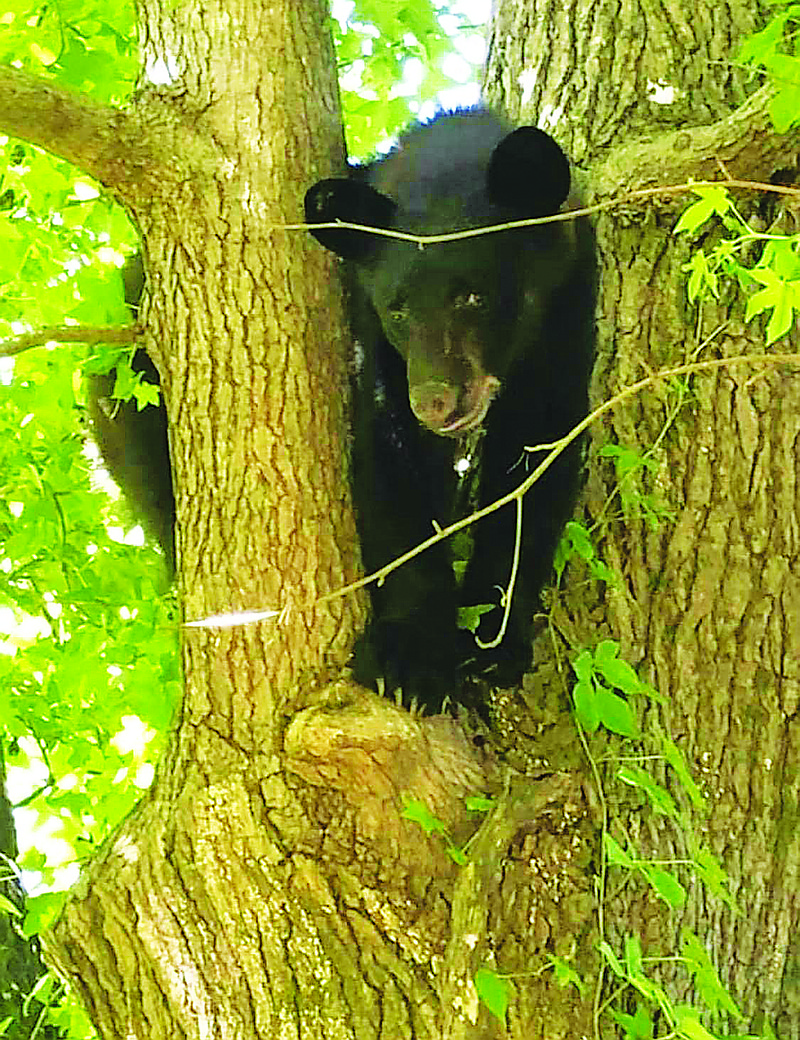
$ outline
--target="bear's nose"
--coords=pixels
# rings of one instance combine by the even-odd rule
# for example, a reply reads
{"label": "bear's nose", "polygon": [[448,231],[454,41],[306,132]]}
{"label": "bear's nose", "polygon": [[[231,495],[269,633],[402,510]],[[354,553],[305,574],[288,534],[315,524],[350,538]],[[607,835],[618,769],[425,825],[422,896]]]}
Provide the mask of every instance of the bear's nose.
{"label": "bear's nose", "polygon": [[456,407],[458,399],[458,391],[451,384],[431,381],[417,386],[410,390],[409,399],[413,413],[422,423],[434,429],[444,426]]}

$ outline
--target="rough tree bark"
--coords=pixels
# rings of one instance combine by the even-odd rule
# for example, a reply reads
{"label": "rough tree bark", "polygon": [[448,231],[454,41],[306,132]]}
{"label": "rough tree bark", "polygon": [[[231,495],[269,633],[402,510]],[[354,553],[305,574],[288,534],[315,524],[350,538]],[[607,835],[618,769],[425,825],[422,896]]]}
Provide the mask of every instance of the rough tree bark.
{"label": "rough tree bark", "polygon": [[[800,675],[800,486],[798,479],[800,368],[734,367],[692,378],[682,389],[664,384],[625,404],[593,428],[594,445],[620,444],[650,456],[655,466],[628,488],[658,497],[675,516],[652,530],[644,515],[621,515],[612,463],[594,457],[586,494],[586,516],[601,537],[600,554],[623,577],[620,586],[598,590],[573,570],[568,595],[555,603],[554,618],[567,653],[611,635],[643,677],[671,698],[666,709],[649,708],[642,723],[652,739],[626,753],[661,754],[657,733],[666,730],[681,747],[707,795],[707,810],[693,811],[662,764],[650,769],[678,798],[689,822],[679,830],[631,797],[614,777],[619,760],[604,773],[616,838],[631,837],[643,857],[686,862],[694,843],[706,843],[731,874],[731,892],[744,913],[739,916],[684,874],[690,893],[683,911],[667,916],[647,887],[626,886],[605,908],[607,935],[616,950],[624,934],[640,934],[651,956],[677,950],[678,931],[686,924],[703,938],[721,976],[740,1004],[746,1020],[715,1023],[741,1033],[769,1021],[782,1037],[800,1037],[800,1005],[798,771]],[[797,185],[799,135],[775,136],[766,115],[769,90],[750,80],[734,62],[742,38],[762,25],[765,9],[754,3],[641,5],[623,12],[613,3],[554,5],[506,0],[496,9],[485,96],[524,123],[540,116],[576,157],[591,164],[595,202],[629,190],[726,177]],[[764,352],[764,324],[743,322],[743,303],[732,290],[695,313],[687,306],[682,272],[691,244],[671,235],[682,199],[666,196],[597,216],[603,275],[594,402],[656,370],[689,361]],[[542,689],[563,690],[563,679],[543,645],[533,716],[554,767],[573,760],[573,748],[558,747],[564,728],[543,709]],[[798,227],[798,200],[736,191],[737,203],[757,227],[795,233]],[[693,997],[681,966],[672,962],[662,973],[678,1000]],[[770,350],[798,351],[798,325]]]}
{"label": "rough tree bark", "polygon": [[[0,918],[0,1016],[10,1040],[20,1040],[38,1031],[43,1040],[58,1040],[59,1031],[53,1026],[40,1027],[38,1009],[31,1008],[27,997],[46,970],[37,936],[23,937],[18,926],[24,912],[24,892],[19,880],[11,868],[18,855],[17,842],[11,803],[6,794],[6,770],[4,753],[0,747],[0,863],[2,867],[2,879],[0,883],[0,895],[7,903]],[[16,918],[6,910],[8,905],[17,909]]]}
{"label": "rough tree bark", "polygon": [[[185,638],[186,699],[153,788],[92,864],[50,939],[49,950],[82,994],[102,1037],[406,1038],[577,1037],[592,1033],[593,995],[556,987],[544,955],[566,956],[590,982],[597,970],[593,892],[598,814],[567,719],[563,662],[539,649],[540,669],[520,698],[497,701],[505,762],[471,744],[452,719],[419,720],[351,686],[338,672],[363,615],[357,597],[317,602],[356,574],[355,535],[346,491],[345,342],[335,283],[321,250],[279,226],[296,219],[305,185],[343,165],[332,57],[322,4],[220,1],[160,5],[146,0],[141,6],[143,56],[178,69],[174,87],[142,90],[127,114],[104,112],[42,86],[26,126],[11,91],[32,89],[27,78],[0,80],[2,128],[66,155],[94,174],[130,208],[142,232],[150,278],[145,340],[163,374],[177,484],[181,585],[187,618],[263,605],[282,609],[280,620],[231,630],[189,630]],[[621,589],[604,594],[574,577],[569,595],[553,609],[556,627],[573,647],[616,633],[628,658],[673,699],[662,722],[707,777],[712,813],[694,821],[733,872],[737,897],[759,911],[739,920],[692,897],[685,918],[708,940],[749,1015],[761,1009],[797,1038],[797,989],[791,980],[796,868],[797,535],[796,453],[800,380],[788,372],[748,373],[738,369],[691,382],[691,400],[674,416],[673,398],[663,389],[614,414],[601,436],[647,450],[659,435],[660,487],[679,520],[654,532],[630,517],[604,527],[604,553],[625,577]],[[718,155],[734,175],[767,178],[793,161],[798,140],[777,141],[738,75],[715,64],[756,16],[743,5],[669,7],[618,11],[610,5],[526,3],[496,11],[486,97],[526,120],[544,119],[592,172],[597,194],[714,173]],[[737,304],[705,309],[699,334],[685,307],[680,270],[688,245],[669,239],[674,210],[636,204],[598,222],[605,272],[597,396],[667,362],[702,353],[760,349]],[[464,793],[494,791],[497,805],[478,833],[467,868],[457,868],[398,813],[404,791],[425,799],[458,841],[476,829],[462,810]],[[516,974],[506,1032],[479,1006],[472,978],[483,965]],[[666,135],[633,142],[628,128],[658,130],[645,87],[660,76],[684,90],[673,121],[700,127],[679,135],[659,108]],[[615,902],[608,934],[664,930],[645,893],[631,886]],[[618,819],[646,852],[665,859],[676,839],[637,806],[620,802]],[[586,493],[589,515],[600,516],[612,478],[598,462]]]}

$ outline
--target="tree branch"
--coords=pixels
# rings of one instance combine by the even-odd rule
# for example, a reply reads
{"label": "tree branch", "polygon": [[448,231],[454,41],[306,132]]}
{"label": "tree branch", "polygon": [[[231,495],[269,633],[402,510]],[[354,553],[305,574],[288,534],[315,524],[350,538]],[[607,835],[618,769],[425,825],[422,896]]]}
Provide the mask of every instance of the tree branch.
{"label": "tree branch", "polygon": [[719,180],[721,163],[728,179],[765,181],[775,169],[795,165],[800,143],[800,132],[795,130],[783,135],[774,130],[768,112],[776,88],[767,84],[729,116],[710,125],[684,128],[651,138],[638,140],[613,150],[606,162],[598,166],[591,182],[597,202],[609,196],[643,189],[670,181],[703,180]]}
{"label": "tree branch", "polygon": [[141,333],[141,328],[136,324],[120,327],[50,326],[12,338],[0,341],[0,358],[13,356],[35,347],[44,345],[50,342],[77,342],[90,344],[105,343],[125,344],[134,342]]}
{"label": "tree branch", "polygon": [[[125,201],[131,196],[142,191],[143,182],[158,180],[162,194],[164,178],[174,179],[176,172],[174,158],[171,165],[167,161],[167,154],[177,154],[169,142],[174,140],[174,128],[167,136],[145,133],[139,111],[121,111],[21,70],[0,66],[0,127],[3,132],[35,145],[71,162],[90,175]],[[160,154],[156,153],[150,143],[158,139]],[[169,118],[162,113],[169,106],[161,106],[162,119]]]}

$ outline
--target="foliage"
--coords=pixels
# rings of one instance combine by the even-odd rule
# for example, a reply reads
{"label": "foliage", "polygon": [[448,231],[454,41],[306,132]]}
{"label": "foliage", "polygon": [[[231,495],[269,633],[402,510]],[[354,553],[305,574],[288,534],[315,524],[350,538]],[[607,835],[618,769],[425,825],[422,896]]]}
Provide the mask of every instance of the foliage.
{"label": "foliage", "polygon": [[612,732],[629,737],[635,737],[639,735],[633,711],[626,698],[635,695],[646,695],[663,703],[664,699],[654,688],[640,680],[633,668],[618,657],[619,644],[612,640],[602,640],[594,650],[585,649],[574,659],[573,668],[579,680],[573,690],[573,697],[577,719],[581,726],[590,733],[594,733],[601,724]]}
{"label": "foliage", "polygon": [[444,840],[446,852],[457,865],[464,866],[467,861],[467,848],[456,845],[450,835],[444,822],[437,818],[424,803],[416,799],[406,798],[404,802],[404,807],[401,814],[402,818],[406,819],[420,826],[427,835],[437,834]]}
{"label": "foliage", "polygon": [[[694,190],[700,199],[684,211],[674,231],[695,236],[711,221],[717,220],[731,237],[722,237],[708,254],[700,247],[684,268],[689,274],[687,289],[690,302],[701,300],[708,294],[716,298],[721,294],[720,276],[736,280],[747,298],[745,318],[748,322],[758,315],[768,315],[766,342],[768,346],[790,331],[800,310],[800,234],[780,234],[776,229],[761,231],[751,226],[738,210],[726,188],[721,185],[698,185]],[[800,57],[797,53],[798,28],[800,24],[800,5],[786,0],[774,0],[774,6],[780,8],[763,29],[745,41],[739,53],[739,60],[767,74],[777,88],[770,105],[770,115],[775,129],[783,133],[800,124]]]}
{"label": "foliage", "polygon": [[796,312],[800,314],[800,234],[789,235],[756,231],[740,214],[726,189],[721,186],[698,186],[694,190],[700,199],[684,211],[675,229],[676,233],[686,232],[695,236],[712,218],[717,218],[730,236],[721,239],[707,254],[703,248],[698,249],[684,268],[689,274],[687,289],[690,302],[701,300],[705,293],[720,298],[720,275],[735,279],[747,298],[745,318],[748,322],[757,315],[769,314],[766,332],[766,344],[771,344],[789,332],[796,320]]}
{"label": "foliage", "polygon": [[[653,812],[666,818],[683,833],[683,843],[690,851],[690,859],[670,862],[648,860],[639,856],[630,837],[625,836],[625,847],[604,828],[603,837],[604,863],[599,881],[598,950],[606,967],[619,984],[603,1006],[618,1024],[623,1040],[650,1040],[665,1033],[687,1040],[716,1040],[720,1035],[704,1025],[703,1019],[723,1013],[740,1020],[743,1016],[732,997],[724,987],[702,942],[686,927],[681,932],[680,960],[689,976],[699,1007],[677,1004],[651,974],[648,967],[676,957],[644,957],[640,937],[625,935],[621,954],[615,951],[604,935],[606,876],[608,868],[626,871],[630,879],[641,878],[670,909],[681,910],[688,892],[672,867],[692,871],[693,878],[706,886],[709,896],[721,899],[738,912],[728,890],[728,877],[719,861],[695,836],[688,814],[682,811],[671,794],[642,766],[655,758],[669,765],[682,793],[696,810],[702,810],[706,804],[686,765],[678,746],[665,735],[657,734],[663,755],[642,756],[640,762],[620,762],[616,770],[616,779],[641,791]],[[601,799],[607,802],[597,764],[584,738],[584,748],[592,766]],[[774,1040],[774,1033],[766,1025],[763,1040]],[[633,680],[629,673],[622,681],[631,689]],[[606,658],[611,651],[606,648],[601,657]],[[608,659],[620,663],[615,653]],[[631,995],[634,1011],[630,1014]]]}
{"label": "foliage", "polygon": [[96,100],[119,103],[129,95],[139,70],[139,57],[134,24],[135,14],[132,0],[116,0],[112,3],[99,4],[94,0],[60,0],[58,4],[31,0],[6,0],[0,18],[0,61],[4,66],[13,64],[92,95]]}
{"label": "foliage", "polygon": [[616,575],[598,556],[590,531],[582,524],[576,521],[567,521],[555,554],[554,565],[557,581],[560,585],[562,576],[568,562],[574,558],[583,560],[587,565],[591,578],[613,584],[618,580]]}
{"label": "foliage", "polygon": [[800,25],[800,5],[789,0],[778,0],[773,5],[785,8],[774,15],[765,28],[745,41],[740,50],[739,60],[757,70],[763,70],[775,84],[777,91],[770,105],[770,115],[776,129],[783,134],[800,123],[800,58],[797,54],[797,32]]}
{"label": "foliage", "polygon": [[600,458],[610,458],[614,461],[617,483],[616,490],[620,498],[623,513],[627,520],[642,519],[650,530],[657,530],[665,520],[674,520],[674,515],[654,494],[641,491],[637,484],[638,480],[646,475],[656,478],[660,467],[654,456],[654,448],[643,455],[627,446],[617,444],[606,444],[597,451]]}
{"label": "foliage", "polygon": [[[179,690],[174,604],[164,594],[163,564],[154,551],[123,544],[123,525],[131,526],[124,505],[111,499],[84,448],[86,426],[79,370],[86,358],[83,348],[62,347],[30,351],[0,365],[0,639],[0,735],[7,757],[10,790],[16,792],[22,853],[18,859],[25,883],[63,886],[136,801],[150,781]],[[131,321],[123,300],[119,266],[136,239],[126,215],[82,173],[40,149],[4,138],[0,140],[0,219],[4,249],[0,257],[0,337],[57,324],[116,325]],[[139,67],[131,2],[100,5],[74,0],[49,5],[12,2],[0,17],[1,59],[90,94],[97,100],[119,102],[128,96]],[[40,1034],[82,1038],[94,1035],[85,1013],[53,975],[43,975],[25,1003],[37,1012]],[[31,937],[49,922],[63,903],[63,892],[28,897],[22,922],[4,906],[19,935]],[[97,347],[93,365],[109,364],[109,353]],[[16,1036],[17,1025],[7,1022],[3,1031]]]}
{"label": "foliage", "polygon": [[[59,822],[59,836],[85,855],[132,806],[157,752],[158,741],[146,751],[118,750],[113,738],[130,727],[125,720],[137,716],[142,731],[165,732],[178,685],[171,603],[160,596],[164,583],[161,564],[152,552],[133,553],[107,530],[119,511],[102,490],[84,448],[83,400],[78,372],[84,350],[64,347],[26,352],[8,367],[0,401],[2,496],[0,500],[0,567],[7,578],[0,588],[0,611],[11,636],[0,653],[0,713],[11,768],[35,767],[41,778],[39,789],[27,799],[30,826],[38,826],[52,814]],[[118,271],[119,249],[133,237],[124,214],[68,165],[34,148],[6,141],[0,147],[3,195],[10,203],[0,216],[7,248],[0,262],[0,330],[6,333],[68,321],[103,327],[129,320]],[[29,849],[21,864],[52,882],[54,866]]]}
{"label": "foliage", "polygon": [[[333,26],[345,119],[345,130],[351,154],[362,157],[371,154],[378,143],[389,138],[418,115],[422,105],[435,99],[439,94],[476,78],[484,44],[481,25],[474,25],[453,5],[421,0],[357,0],[351,15],[342,23],[334,19]],[[460,52],[456,70],[452,70],[455,46]]]}
{"label": "foliage", "polygon": [[[648,964],[657,964],[660,958],[644,958],[640,940],[635,936],[626,936],[622,957],[618,957],[607,942],[600,943],[600,951],[608,968],[621,983],[636,994],[635,1013],[630,1015],[612,1006],[610,1013],[621,1028],[624,1040],[651,1040],[655,1035],[656,1014],[660,1015],[670,1034],[686,1040],[714,1040],[719,1034],[712,1032],[702,1024],[703,1014],[715,1014],[721,1010],[740,1021],[743,1015],[723,985],[704,947],[692,931],[685,927],[681,932],[681,961],[692,982],[697,998],[706,1007],[702,1015],[696,1007],[674,1003],[663,987],[648,974]],[[765,1038],[771,1035],[770,1031],[764,1034]]]}
{"label": "foliage", "polygon": [[[742,1013],[721,980],[706,949],[690,928],[681,928],[679,957],[644,957],[640,937],[628,934],[618,955],[603,934],[606,869],[616,867],[644,880],[670,909],[680,910],[686,901],[687,889],[667,863],[640,858],[629,838],[625,848],[605,830],[603,834],[604,866],[599,882],[599,936],[597,947],[603,963],[620,984],[602,1009],[617,1022],[622,1040],[655,1040],[657,1023],[681,1040],[722,1040],[721,1035],[702,1024],[705,1017],[725,1013],[741,1021]],[[715,856],[693,836],[688,815],[682,812],[669,792],[640,765],[627,763],[618,765],[617,779],[644,792],[652,811],[669,819],[684,832],[684,842],[691,851],[691,858],[671,864],[690,869],[695,879],[706,886],[709,895],[724,900],[735,912],[739,912],[728,890],[728,876]],[[493,1016],[505,1024],[511,993],[508,977],[484,965],[472,977],[479,999]],[[648,968],[676,958],[681,962],[690,979],[700,1007],[675,1003]],[[429,834],[441,835],[452,858],[463,867],[468,861],[468,846],[458,850],[449,837],[446,825],[418,800],[406,798],[403,815]],[[679,748],[667,735],[659,735],[663,761],[670,766],[681,790],[695,809],[704,809],[705,802],[687,767]],[[665,699],[637,679],[633,670],[618,659],[616,645],[606,640],[594,655],[627,692],[647,693],[663,703]],[[584,996],[587,984],[567,961],[548,953],[547,962],[559,987],[574,985]],[[485,812],[494,807],[493,800],[480,797],[469,799],[468,809]],[[777,1040],[767,1023],[761,1036],[749,1040]],[[598,765],[584,742],[595,776],[599,779]],[[633,993],[634,1013],[623,1010]],[[605,803],[605,794],[600,784],[600,795]],[[580,716],[575,717],[582,734]]]}
{"label": "foliage", "polygon": [[[665,990],[647,974],[647,963],[658,959],[644,957],[639,939],[634,936],[627,936],[624,941],[624,953],[622,958],[618,958],[607,943],[601,944],[601,952],[609,968],[622,983],[636,992],[639,997],[634,1015],[628,1015],[615,1008],[610,1013],[622,1028],[624,1037],[648,1040],[654,1036],[654,1010],[660,1012],[671,1034],[689,1040],[712,1040],[716,1035],[705,1028],[700,1021],[701,1016],[694,1007],[673,1003]],[[743,1017],[723,986],[702,945],[689,929],[682,929],[683,962],[689,975],[693,977],[697,994],[711,1013],[715,1012],[721,1007],[737,1018]]]}
{"label": "foliage", "polygon": [[586,984],[584,981],[565,959],[548,953],[547,958],[549,965],[553,970],[555,981],[559,987],[564,988],[573,984],[583,997],[586,991]]}
{"label": "foliage", "polygon": [[[74,375],[78,358],[74,350],[58,349],[25,353],[17,359],[12,384],[0,387],[0,446],[2,481],[0,500],[0,622],[9,635],[0,645],[0,736],[6,749],[12,790],[19,792],[16,819],[22,826],[19,865],[29,886],[37,882],[62,887],[132,806],[150,781],[179,689],[173,604],[158,593],[163,580],[161,563],[152,550],[134,549],[113,539],[104,522],[115,523],[115,505],[95,486],[91,465],[83,450],[83,437],[76,420],[81,413]],[[85,1013],[59,986],[46,993],[37,989],[31,997],[42,1004],[41,1020],[72,1038],[92,1036]],[[29,936],[47,925],[63,900],[63,893],[47,893],[28,899],[20,933]]]}
{"label": "foliage", "polygon": [[509,1000],[509,984],[505,979],[492,970],[486,968],[482,968],[477,970],[473,979],[479,998],[493,1016],[503,1025],[505,1024]]}
{"label": "foliage", "polygon": [[4,248],[0,258],[0,331],[4,336],[16,330],[19,321],[31,328],[63,323],[116,324],[130,320],[124,305],[116,264],[122,260],[117,251],[135,242],[135,236],[121,208],[100,194],[98,187],[68,164],[34,147],[0,138],[0,191],[3,202],[0,218]]}
{"label": "foliage", "polygon": [[[468,843],[463,847],[456,846],[449,834],[445,823],[434,815],[426,805],[418,800],[405,797],[402,817],[418,824],[427,835],[436,834],[442,837],[445,843],[445,850],[458,866],[465,866],[468,861]],[[480,1001],[495,1018],[504,1026],[510,998],[510,987],[507,979],[490,968],[483,966],[476,971],[472,980]],[[494,807],[493,799],[481,796],[471,796],[466,799],[465,804],[468,811],[486,813]]]}

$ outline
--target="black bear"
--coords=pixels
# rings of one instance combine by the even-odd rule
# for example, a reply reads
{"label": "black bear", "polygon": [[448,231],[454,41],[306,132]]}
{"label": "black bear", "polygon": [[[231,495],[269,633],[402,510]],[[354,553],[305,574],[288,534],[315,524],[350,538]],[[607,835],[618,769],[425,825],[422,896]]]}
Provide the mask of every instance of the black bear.
{"label": "black bear", "polygon": [[[348,262],[352,326],[357,342],[354,400],[352,473],[364,567],[371,573],[430,536],[435,529],[501,497],[519,484],[545,453],[527,454],[524,447],[555,441],[586,416],[593,354],[595,290],[594,238],[588,220],[575,218],[426,246],[349,229],[311,229],[316,240]],[[477,637],[486,644],[497,636],[514,555],[517,508],[512,503],[472,527],[472,551],[462,579],[456,582],[449,545],[442,542],[371,587],[372,619],[354,657],[354,677],[368,686],[383,678],[388,692],[401,690],[404,702],[439,710],[445,698],[483,709],[474,676],[501,687],[517,684],[531,661],[532,622],[563,525],[573,509],[579,484],[582,448],[575,442],[524,497],[520,554],[508,627],[498,646],[482,650],[471,633],[458,628],[458,606],[495,605],[481,616]],[[420,234],[440,234],[555,214],[566,205],[570,189],[570,166],[560,147],[545,132],[530,126],[514,129],[483,108],[445,114],[411,129],[385,158],[351,170],[349,178],[321,180],[305,194],[307,223],[342,221]]]}
{"label": "black bear", "polygon": [[[87,374],[87,399],[94,437],[109,471],[130,502],[133,513],[162,548],[170,575],[174,569],[174,533],[175,509],[168,444],[167,417],[163,402],[139,410],[134,400],[122,402],[112,397],[116,374],[113,370],[107,373],[92,372]],[[135,318],[144,285],[144,269],[141,255],[137,253],[126,262],[122,272],[126,301]],[[137,349],[133,356],[132,367],[135,372],[140,372],[144,381],[159,385],[158,372],[144,349]]]}

